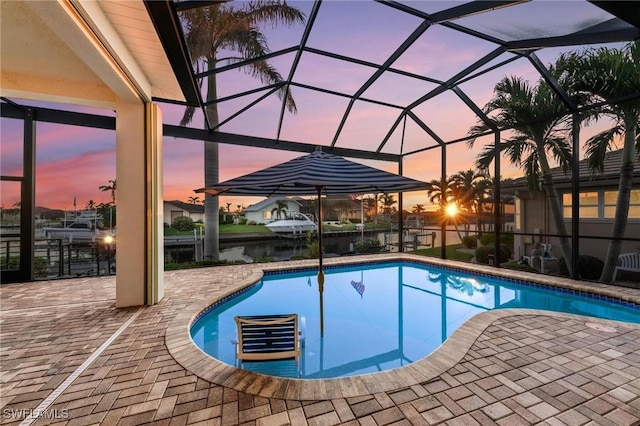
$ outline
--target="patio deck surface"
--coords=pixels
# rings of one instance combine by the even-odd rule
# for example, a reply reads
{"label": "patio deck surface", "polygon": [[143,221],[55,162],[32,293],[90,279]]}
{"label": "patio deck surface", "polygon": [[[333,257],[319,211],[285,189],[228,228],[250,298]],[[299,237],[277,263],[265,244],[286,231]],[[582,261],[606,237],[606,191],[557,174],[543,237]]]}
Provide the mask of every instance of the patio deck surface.
{"label": "patio deck surface", "polygon": [[[423,425],[435,424],[458,425],[581,425],[585,424],[628,425],[640,423],[640,325],[541,311],[519,310],[491,311],[472,318],[436,352],[412,367],[346,379],[307,381],[261,379],[239,370],[222,368],[184,355],[193,348],[184,339],[186,324],[180,322],[212,301],[258,279],[263,269],[316,265],[313,260],[172,271],[165,273],[165,297],[157,306],[115,309],[115,276],[5,285],[0,288],[0,372],[1,424],[30,424],[28,417],[38,407],[44,411],[32,424],[132,424],[293,425]],[[599,285],[546,277],[548,283],[586,288],[640,304],[640,290]],[[403,258],[415,259],[419,257],[398,254],[326,259],[325,264]],[[433,259],[435,263],[457,264]]]}

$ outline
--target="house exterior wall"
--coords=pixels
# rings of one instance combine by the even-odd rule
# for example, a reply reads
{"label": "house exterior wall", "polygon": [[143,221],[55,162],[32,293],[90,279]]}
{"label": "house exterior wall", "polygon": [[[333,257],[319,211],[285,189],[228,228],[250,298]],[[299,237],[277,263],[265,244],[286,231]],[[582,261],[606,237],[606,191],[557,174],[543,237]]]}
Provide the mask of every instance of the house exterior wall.
{"label": "house exterior wall", "polygon": [[518,236],[514,236],[514,259],[518,260],[525,256],[529,256],[538,243],[546,242],[539,234],[547,232],[546,227],[546,208],[543,198],[538,196],[534,196],[529,198],[518,198],[515,202],[521,202],[520,218],[521,228],[514,228],[515,232],[531,233],[539,235]]}
{"label": "house exterior wall", "polygon": [[[521,228],[515,232],[557,234],[557,228],[549,210],[546,200],[542,194],[526,194],[529,198],[522,199]],[[605,239],[588,238],[584,237],[579,239],[579,254],[593,256],[603,260],[607,252],[614,219],[580,219],[580,236],[587,236],[600,237]],[[532,250],[538,242],[548,243],[552,244],[552,255],[560,257],[560,240],[556,237],[514,236],[514,258],[519,259],[523,256],[530,256]],[[634,238],[640,238],[640,220],[633,218],[629,218],[626,228],[625,237]],[[632,241],[622,241],[621,253],[634,252],[638,251],[640,244]],[[567,232],[571,235],[572,225],[572,219],[565,219],[564,221]]]}
{"label": "house exterior wall", "polygon": [[[604,260],[609,246],[609,240],[586,238],[581,238],[579,242],[579,255],[589,255]],[[611,236],[612,221],[599,221],[597,222],[584,220],[580,222],[580,234],[607,238]],[[625,237],[629,237],[636,238],[640,237],[640,222],[634,221],[628,221],[626,228]],[[637,252],[640,243],[629,241],[623,241],[620,253]],[[571,230],[571,221],[565,221],[568,230]]]}

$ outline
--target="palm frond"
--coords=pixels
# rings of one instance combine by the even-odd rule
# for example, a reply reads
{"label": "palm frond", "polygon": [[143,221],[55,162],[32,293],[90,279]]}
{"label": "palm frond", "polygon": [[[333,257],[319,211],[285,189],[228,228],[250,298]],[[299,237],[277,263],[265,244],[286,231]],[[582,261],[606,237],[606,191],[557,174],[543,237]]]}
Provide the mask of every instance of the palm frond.
{"label": "palm frond", "polygon": [[523,135],[519,135],[511,138],[503,142],[504,147],[502,150],[506,152],[510,161],[512,165],[520,166],[522,161],[522,157],[534,149],[530,141],[530,139]]}
{"label": "palm frond", "polygon": [[601,132],[588,139],[586,143],[586,150],[585,152],[588,159],[588,163],[589,167],[592,172],[602,172],[604,169],[604,159],[607,152],[611,150],[611,146],[614,141],[614,137],[622,133],[622,127],[618,125]]}
{"label": "palm frond", "polygon": [[488,170],[488,169],[495,158],[495,144],[490,144],[485,146],[483,150],[476,158],[475,164],[478,169],[483,170]]}
{"label": "palm frond", "polygon": [[195,111],[195,107],[191,106],[187,106],[180,121],[180,126],[185,126],[191,122],[193,118]]}
{"label": "palm frond", "polygon": [[288,26],[289,27],[297,23],[304,23],[306,19],[306,15],[294,7],[290,7],[285,1],[273,0],[257,0],[249,3],[248,11],[254,22],[269,22],[273,28],[280,25]]}
{"label": "palm frond", "polygon": [[563,137],[553,137],[548,139],[545,147],[551,152],[556,163],[562,168],[565,173],[571,169],[572,161],[572,148],[570,143],[567,138]]}
{"label": "palm frond", "polygon": [[[258,0],[249,2],[237,7],[232,3],[226,4],[217,4],[188,10],[180,13],[185,31],[185,36],[194,67],[198,73],[203,63],[209,62],[212,69],[221,59],[216,57],[220,51],[238,52],[238,56],[234,55],[223,58],[226,63],[235,63],[249,59],[260,58],[270,52],[266,37],[258,28],[265,25],[274,28],[278,26],[291,26],[297,23],[304,23],[306,19],[304,13],[280,0]],[[279,83],[285,81],[277,70],[265,60],[257,60],[243,67],[242,70],[251,76],[259,79],[264,84]],[[285,99],[285,105],[290,112],[296,112],[297,108],[289,87],[285,85],[278,90],[277,94],[281,99]],[[187,108],[181,122],[189,123],[193,116],[193,111]],[[202,87],[202,79],[198,82]]]}

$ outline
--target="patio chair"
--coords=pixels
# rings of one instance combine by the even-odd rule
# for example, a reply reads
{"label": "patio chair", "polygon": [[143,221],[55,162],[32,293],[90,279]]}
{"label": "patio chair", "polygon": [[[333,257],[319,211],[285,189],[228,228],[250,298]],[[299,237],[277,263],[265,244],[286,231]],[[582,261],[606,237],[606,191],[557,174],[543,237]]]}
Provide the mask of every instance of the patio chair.
{"label": "patio chair", "polygon": [[633,272],[640,273],[640,252],[638,253],[631,253],[621,254],[618,258],[621,264],[615,267],[612,278],[612,282],[615,282],[619,271],[628,271]]}
{"label": "patio chair", "polygon": [[236,347],[236,358],[238,362],[238,367],[242,367],[243,362],[271,361],[293,359],[299,372],[299,360],[302,334],[299,329],[298,314],[283,315],[236,316],[235,320],[237,327],[238,339]]}

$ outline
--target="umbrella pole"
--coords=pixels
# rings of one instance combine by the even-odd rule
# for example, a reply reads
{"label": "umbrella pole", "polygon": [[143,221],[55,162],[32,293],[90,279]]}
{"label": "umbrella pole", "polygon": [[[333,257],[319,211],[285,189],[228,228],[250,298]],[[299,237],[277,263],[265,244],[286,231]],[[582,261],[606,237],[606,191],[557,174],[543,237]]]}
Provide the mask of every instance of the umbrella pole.
{"label": "umbrella pole", "polygon": [[320,336],[322,337],[324,333],[324,323],[323,300],[324,283],[323,262],[323,244],[322,217],[322,210],[321,193],[322,187],[317,185],[318,201],[318,251],[319,269],[317,278],[318,282],[319,295],[320,305]]}

